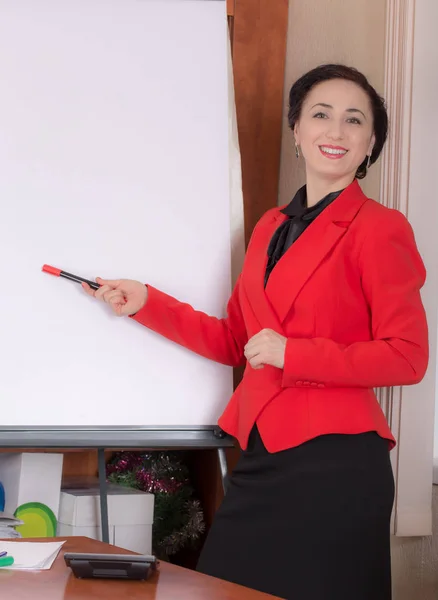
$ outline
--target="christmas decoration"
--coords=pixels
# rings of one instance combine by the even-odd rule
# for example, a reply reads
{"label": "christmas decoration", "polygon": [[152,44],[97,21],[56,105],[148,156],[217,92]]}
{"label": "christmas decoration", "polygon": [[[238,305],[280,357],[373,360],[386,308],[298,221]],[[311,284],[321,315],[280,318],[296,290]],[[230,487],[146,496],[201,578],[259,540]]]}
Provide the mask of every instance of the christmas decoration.
{"label": "christmas decoration", "polygon": [[147,453],[125,452],[118,452],[107,465],[107,477],[110,482],[155,494],[155,502],[153,532],[153,552],[159,558],[165,560],[183,549],[197,547],[205,530],[203,512],[199,501],[193,497],[193,489],[190,483],[188,469],[177,452],[148,452]]}

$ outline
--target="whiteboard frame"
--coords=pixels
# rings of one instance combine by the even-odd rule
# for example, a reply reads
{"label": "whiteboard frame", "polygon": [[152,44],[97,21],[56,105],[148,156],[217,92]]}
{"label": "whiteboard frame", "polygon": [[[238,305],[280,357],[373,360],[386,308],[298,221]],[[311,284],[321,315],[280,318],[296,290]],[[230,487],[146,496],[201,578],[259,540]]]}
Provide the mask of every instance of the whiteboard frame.
{"label": "whiteboard frame", "polygon": [[196,428],[184,427],[143,427],[122,428],[112,427],[103,428],[83,427],[0,427],[0,448],[103,448],[107,449],[128,448],[183,448],[210,449],[234,447],[234,443],[231,437],[226,434],[217,426],[204,426]]}

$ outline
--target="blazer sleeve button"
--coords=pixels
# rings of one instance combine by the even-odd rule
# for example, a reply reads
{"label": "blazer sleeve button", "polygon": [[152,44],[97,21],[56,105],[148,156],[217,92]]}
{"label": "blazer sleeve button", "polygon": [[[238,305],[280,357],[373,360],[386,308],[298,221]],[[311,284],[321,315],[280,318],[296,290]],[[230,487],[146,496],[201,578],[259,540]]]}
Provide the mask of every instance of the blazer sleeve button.
{"label": "blazer sleeve button", "polygon": [[325,386],[325,385],[321,383],[316,386],[321,389],[326,387]]}
{"label": "blazer sleeve button", "polygon": [[297,387],[301,387],[303,384],[303,382],[301,381],[297,381],[296,384]]}
{"label": "blazer sleeve button", "polygon": [[318,384],[316,382],[312,382],[311,385],[311,387],[315,387],[314,388],[318,387]]}
{"label": "blazer sleeve button", "polygon": [[311,385],[309,381],[304,381],[303,384],[305,386],[309,386]]}

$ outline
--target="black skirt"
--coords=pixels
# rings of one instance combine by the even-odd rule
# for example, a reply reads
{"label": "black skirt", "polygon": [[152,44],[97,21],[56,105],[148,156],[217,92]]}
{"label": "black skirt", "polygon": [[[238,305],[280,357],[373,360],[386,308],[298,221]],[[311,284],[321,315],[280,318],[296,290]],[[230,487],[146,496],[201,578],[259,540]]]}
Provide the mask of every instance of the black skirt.
{"label": "black skirt", "polygon": [[355,435],[334,434],[318,437],[297,447],[273,454],[267,453],[256,427],[253,428],[249,442],[229,480],[226,495],[217,513],[199,559],[198,571],[289,600],[391,600],[390,519],[394,496],[394,481],[389,455],[388,442],[372,432]]}

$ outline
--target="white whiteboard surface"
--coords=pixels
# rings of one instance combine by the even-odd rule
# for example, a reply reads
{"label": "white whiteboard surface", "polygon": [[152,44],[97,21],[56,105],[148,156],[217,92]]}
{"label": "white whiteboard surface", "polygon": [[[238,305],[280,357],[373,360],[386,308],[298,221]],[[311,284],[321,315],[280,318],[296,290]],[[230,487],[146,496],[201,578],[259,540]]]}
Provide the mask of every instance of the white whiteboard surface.
{"label": "white whiteboard surface", "polygon": [[131,320],[114,317],[105,306],[86,296],[78,284],[40,272],[44,262],[87,278],[132,278],[147,282],[211,315],[222,316],[230,291],[230,216],[229,195],[226,7],[224,1],[169,0],[0,0],[0,180],[1,202],[0,235],[0,272],[3,289],[0,299],[0,426],[193,426],[214,425],[232,392],[232,369],[203,359],[164,339]]}

